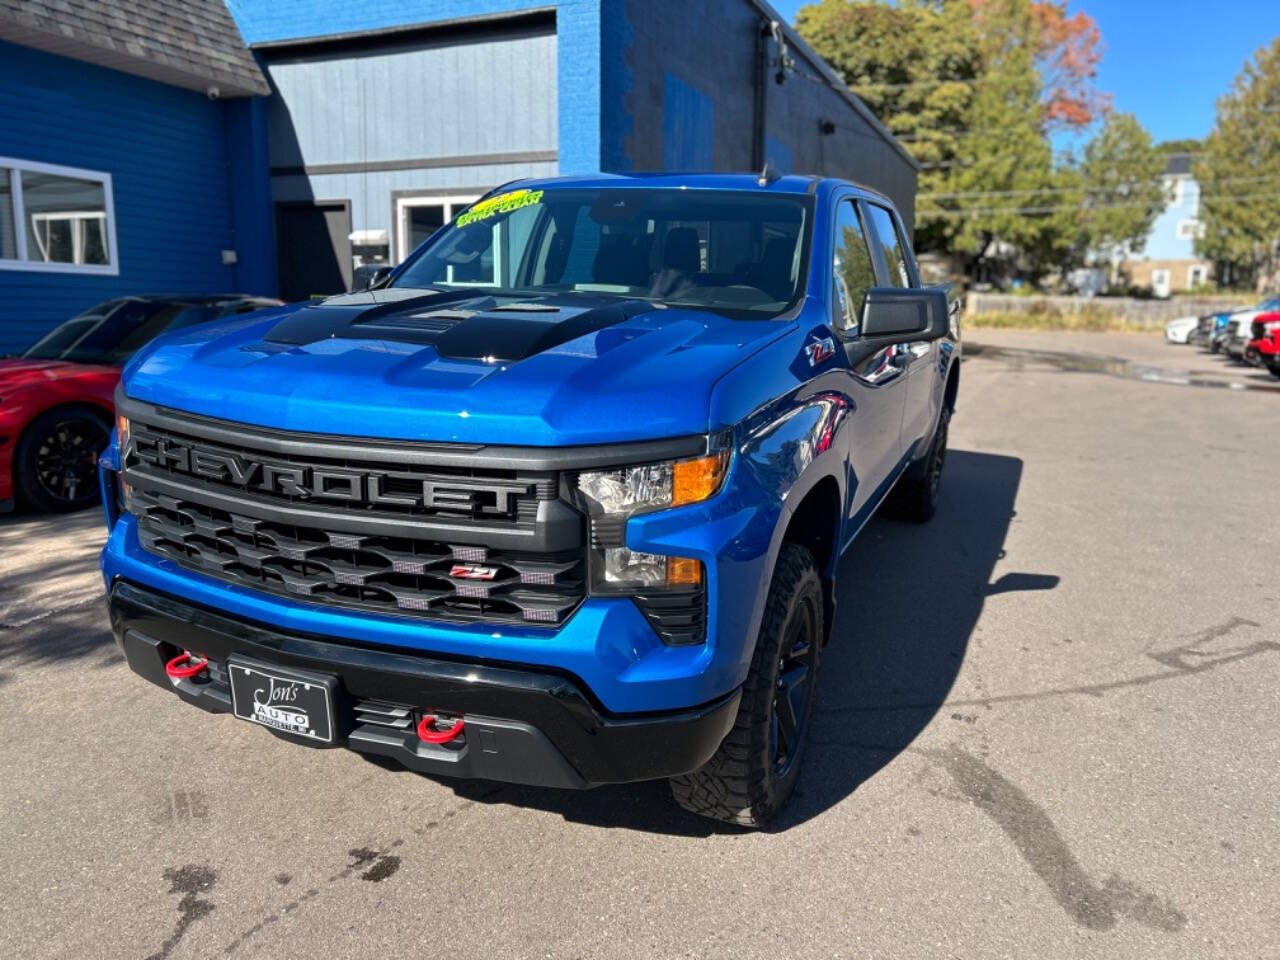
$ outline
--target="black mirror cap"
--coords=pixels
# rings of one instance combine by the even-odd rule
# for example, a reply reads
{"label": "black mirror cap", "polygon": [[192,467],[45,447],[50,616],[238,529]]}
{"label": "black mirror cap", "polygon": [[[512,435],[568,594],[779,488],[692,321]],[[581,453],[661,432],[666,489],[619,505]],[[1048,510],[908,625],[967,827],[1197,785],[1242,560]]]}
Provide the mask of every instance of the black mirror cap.
{"label": "black mirror cap", "polygon": [[870,289],[866,296],[861,327],[861,334],[864,340],[936,340],[946,336],[951,328],[951,304],[947,286],[935,286],[923,288],[903,288],[881,287]]}
{"label": "black mirror cap", "polygon": [[356,268],[353,280],[353,291],[357,292],[362,290],[377,289],[383,285],[392,272],[392,267],[385,265],[367,264]]}

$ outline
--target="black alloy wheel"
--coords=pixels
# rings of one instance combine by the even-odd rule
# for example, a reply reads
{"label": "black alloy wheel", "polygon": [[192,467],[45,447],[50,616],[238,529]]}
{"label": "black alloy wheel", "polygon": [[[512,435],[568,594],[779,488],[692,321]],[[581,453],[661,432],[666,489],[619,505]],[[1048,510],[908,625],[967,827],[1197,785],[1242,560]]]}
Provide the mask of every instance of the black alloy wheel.
{"label": "black alloy wheel", "polygon": [[822,581],[810,551],[800,544],[784,542],[779,552],[750,669],[744,683],[735,724],[712,757],[701,768],[670,779],[674,799],[688,811],[723,822],[758,828],[769,825],[784,807],[798,782],[816,692],[824,637],[824,606]]}
{"label": "black alloy wheel", "polygon": [[800,746],[804,743],[815,691],[816,661],[820,640],[818,632],[819,615],[816,606],[820,599],[812,594],[802,596],[787,626],[778,663],[776,686],[772,707],[770,743],[770,753],[776,776],[781,780],[787,778],[800,753]]}
{"label": "black alloy wheel", "polygon": [[15,483],[19,497],[27,507],[48,512],[63,512],[86,508],[99,500],[97,468],[99,458],[109,441],[109,425],[104,416],[84,408],[73,407],[48,412],[32,422],[21,439],[15,452]]}

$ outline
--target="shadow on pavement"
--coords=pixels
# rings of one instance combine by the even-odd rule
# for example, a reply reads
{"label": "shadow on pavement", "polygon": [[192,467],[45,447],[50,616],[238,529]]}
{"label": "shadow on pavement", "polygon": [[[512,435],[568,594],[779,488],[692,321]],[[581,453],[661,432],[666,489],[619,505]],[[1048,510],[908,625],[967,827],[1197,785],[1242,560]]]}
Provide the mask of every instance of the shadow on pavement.
{"label": "shadow on pavement", "polygon": [[[954,683],[987,596],[1015,591],[1053,589],[1058,576],[1012,571],[991,582],[993,567],[1002,557],[1022,471],[1022,461],[1011,457],[963,451],[950,451],[937,515],[931,523],[919,527],[875,517],[842,562],[838,578],[838,609],[831,644],[825,652],[817,707],[799,788],[777,829],[803,822],[839,803],[909,746],[939,711]],[[590,825],[691,836],[740,831],[687,814],[675,805],[665,782],[605,787],[581,793],[470,783],[450,783],[459,796],[480,801],[538,808]]]}
{"label": "shadow on pavement", "polygon": [[97,565],[98,552],[103,538],[101,514],[93,509],[61,516],[37,516],[13,514],[0,518],[0,636],[0,669],[7,671],[25,666],[77,661],[98,655],[103,665],[118,660],[112,642]]}

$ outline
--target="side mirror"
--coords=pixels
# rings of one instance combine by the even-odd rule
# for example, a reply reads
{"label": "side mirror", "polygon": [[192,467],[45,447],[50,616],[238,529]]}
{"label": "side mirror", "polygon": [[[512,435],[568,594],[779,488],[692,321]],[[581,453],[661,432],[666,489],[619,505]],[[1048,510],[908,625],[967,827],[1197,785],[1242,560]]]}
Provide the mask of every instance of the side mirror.
{"label": "side mirror", "polygon": [[392,268],[386,265],[374,266],[364,266],[357,268],[353,285],[355,290],[376,289],[380,287],[391,274]]}
{"label": "side mirror", "polygon": [[[892,288],[871,288],[865,298],[861,329],[861,341],[883,341],[887,343],[905,340],[936,340],[946,336],[951,328],[952,298],[946,285],[914,289]],[[958,299],[953,303],[958,310]]]}

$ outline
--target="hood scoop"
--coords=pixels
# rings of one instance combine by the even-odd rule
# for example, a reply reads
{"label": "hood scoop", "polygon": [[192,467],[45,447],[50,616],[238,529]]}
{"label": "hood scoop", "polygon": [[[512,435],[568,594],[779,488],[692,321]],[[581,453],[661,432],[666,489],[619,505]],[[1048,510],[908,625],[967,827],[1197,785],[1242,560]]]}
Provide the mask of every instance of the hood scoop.
{"label": "hood scoop", "polygon": [[655,309],[648,301],[585,295],[507,298],[452,292],[447,294],[391,303],[313,305],[301,310],[281,322],[267,334],[266,341],[303,346],[323,340],[380,340],[433,348],[441,357],[495,363],[519,362],[570,341],[617,325],[635,316]]}
{"label": "hood scoop", "polygon": [[439,311],[395,315],[362,321],[360,326],[372,326],[376,328],[432,334],[443,334],[470,317],[474,313],[450,312]]}

